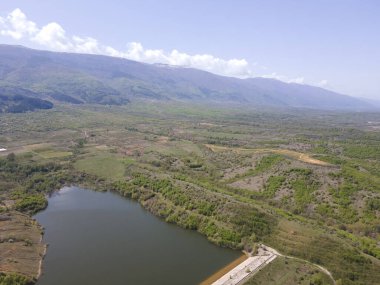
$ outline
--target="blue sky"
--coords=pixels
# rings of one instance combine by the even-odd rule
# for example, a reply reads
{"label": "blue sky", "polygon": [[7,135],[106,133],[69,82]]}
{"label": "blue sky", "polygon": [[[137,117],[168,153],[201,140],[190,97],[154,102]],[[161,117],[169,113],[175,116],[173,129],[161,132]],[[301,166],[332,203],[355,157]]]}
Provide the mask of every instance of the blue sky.
{"label": "blue sky", "polygon": [[380,0],[265,0],[260,1],[248,0],[193,0],[189,1],[171,0],[139,0],[133,1],[123,0],[94,1],[80,0],[0,0],[0,43],[21,44],[35,48],[52,50],[107,54],[152,63],[158,62],[195,67],[228,76],[245,77],[263,76],[276,78],[288,82],[295,82],[320,86],[354,96],[380,99]]}

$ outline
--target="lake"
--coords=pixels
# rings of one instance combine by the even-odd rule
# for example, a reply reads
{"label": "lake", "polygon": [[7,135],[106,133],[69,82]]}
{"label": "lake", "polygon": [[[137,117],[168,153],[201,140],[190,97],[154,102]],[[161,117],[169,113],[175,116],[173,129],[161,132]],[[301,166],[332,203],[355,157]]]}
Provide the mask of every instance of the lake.
{"label": "lake", "polygon": [[126,199],[112,192],[99,192],[73,187],[66,187],[49,198],[49,206],[45,210],[34,216],[45,229],[44,242],[49,244],[43,264],[43,274],[37,283],[39,285],[123,285],[131,284],[148,285],[187,285],[198,284],[216,271],[240,256],[240,252],[218,247],[208,242],[206,238],[195,231],[185,230],[177,226],[165,222],[154,216],[141,207],[137,202]]}

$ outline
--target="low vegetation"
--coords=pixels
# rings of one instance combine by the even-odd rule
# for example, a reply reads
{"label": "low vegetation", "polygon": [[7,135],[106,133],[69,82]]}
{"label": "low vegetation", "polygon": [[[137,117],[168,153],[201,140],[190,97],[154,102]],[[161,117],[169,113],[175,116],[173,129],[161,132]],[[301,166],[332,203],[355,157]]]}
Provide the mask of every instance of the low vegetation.
{"label": "low vegetation", "polygon": [[262,269],[252,278],[245,285],[258,285],[262,284],[271,285],[291,285],[295,284],[306,285],[333,285],[332,281],[329,277],[316,267],[306,263],[293,259],[283,257],[279,257],[271,263]]}
{"label": "low vegetation", "polygon": [[5,275],[7,274],[0,273],[0,284],[3,285],[26,285],[31,282],[30,281],[27,277],[21,275],[15,274],[11,274]]}
{"label": "low vegetation", "polygon": [[[148,104],[135,103],[126,107],[82,106],[58,106],[54,109],[25,114],[0,115],[0,143],[8,149],[0,160],[0,198],[2,214],[13,215],[18,212],[31,215],[46,207],[46,196],[64,185],[77,184],[100,190],[109,189],[140,202],[145,208],[168,222],[200,232],[217,245],[250,251],[260,241],[287,255],[298,257],[327,268],[339,284],[376,284],[380,278],[379,226],[380,210],[380,163],[376,156],[376,145],[380,143],[380,133],[368,126],[367,121],[380,121],[379,114],[361,113],[322,113],[317,111],[302,113],[224,109],[166,103]],[[280,259],[251,279],[250,284],[330,284],[328,277],[306,263]]]}

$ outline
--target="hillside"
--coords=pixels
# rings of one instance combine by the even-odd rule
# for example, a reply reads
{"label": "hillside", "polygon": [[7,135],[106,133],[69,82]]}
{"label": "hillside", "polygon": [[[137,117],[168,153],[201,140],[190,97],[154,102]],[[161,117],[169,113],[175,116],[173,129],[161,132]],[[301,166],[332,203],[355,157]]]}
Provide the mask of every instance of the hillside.
{"label": "hillside", "polygon": [[33,111],[37,109],[51,109],[54,104],[49,101],[36,98],[37,94],[31,91],[22,88],[12,87],[8,87],[0,86],[0,113],[21,113],[29,111]]}
{"label": "hillside", "polygon": [[156,100],[165,101],[170,100],[192,102],[230,104],[242,104],[256,107],[260,106],[281,107],[293,107],[329,110],[360,110],[373,108],[371,103],[313,86],[285,83],[277,80],[261,78],[240,79],[220,76],[196,69],[159,65],[146,64],[124,59],[95,55],[60,53],[35,50],[19,46],[0,45],[0,86],[11,86],[25,89],[33,92],[33,97],[54,102],[63,102],[72,104],[91,103],[110,105],[124,105],[134,100]]}

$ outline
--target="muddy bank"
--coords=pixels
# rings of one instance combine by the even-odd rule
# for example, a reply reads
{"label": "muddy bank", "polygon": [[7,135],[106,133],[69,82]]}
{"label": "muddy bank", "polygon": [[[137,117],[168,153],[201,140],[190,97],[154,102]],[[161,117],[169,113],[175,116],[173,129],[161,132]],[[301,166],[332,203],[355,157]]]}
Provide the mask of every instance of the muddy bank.
{"label": "muddy bank", "polygon": [[243,255],[241,256],[229,264],[219,270],[206,279],[207,280],[202,281],[199,285],[210,285],[216,281],[231,270],[240,264],[248,258],[249,257],[245,254],[241,254]]}
{"label": "muddy bank", "polygon": [[29,216],[16,211],[11,211],[0,214],[0,272],[7,274],[13,273],[27,277],[32,282],[36,281],[41,272],[41,263],[46,250],[45,246],[42,242],[43,231],[41,227],[34,219]]}

